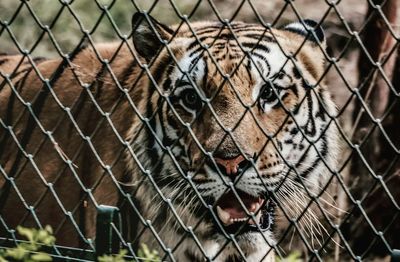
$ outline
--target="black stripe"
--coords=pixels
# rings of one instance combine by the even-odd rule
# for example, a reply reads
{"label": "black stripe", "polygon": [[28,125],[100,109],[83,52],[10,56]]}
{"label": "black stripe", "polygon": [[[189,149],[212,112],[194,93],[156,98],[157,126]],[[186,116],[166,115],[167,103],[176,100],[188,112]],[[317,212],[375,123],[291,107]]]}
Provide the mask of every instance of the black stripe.
{"label": "black stripe", "polygon": [[[291,27],[285,28],[286,31],[289,31],[293,33],[301,35],[307,38],[305,39],[308,40],[315,44],[319,43],[318,42],[317,40],[311,32],[311,30],[306,29],[303,27],[301,27],[305,29],[303,30]],[[318,34],[318,32],[316,31],[313,32],[316,34]],[[320,37],[323,38],[323,37],[324,36]]]}
{"label": "black stripe", "polygon": [[[325,135],[321,137],[322,141],[322,148],[319,150],[318,150],[321,156],[321,158],[318,154],[316,158],[314,161],[311,166],[309,166],[306,170],[301,173],[300,172],[300,177],[302,177],[307,178],[308,176],[322,160],[320,159],[325,159],[327,155],[328,149],[328,147],[326,135]],[[300,182],[300,178],[296,176],[295,180],[296,182]],[[296,166],[296,168],[301,165],[301,161],[300,160]],[[305,153],[303,156],[306,155]]]}
{"label": "black stripe", "polygon": [[206,30],[202,31],[197,31],[197,30],[195,31],[197,36],[200,37],[201,37],[208,34],[213,33],[217,34],[221,28],[222,27],[210,27]]}
{"label": "black stripe", "polygon": [[208,62],[208,58],[206,57],[204,57],[204,65],[205,63],[204,70],[204,75],[202,80],[202,84],[203,88],[206,88],[207,87],[208,77],[209,70],[207,60]]}
{"label": "black stripe", "polygon": [[[163,88],[163,90],[169,90],[174,88],[176,86],[172,86],[172,82],[170,77],[174,68],[174,65],[172,64],[171,63],[168,67],[166,74],[167,79],[164,82],[162,86]],[[178,79],[177,81],[179,81]]]}
{"label": "black stripe", "polygon": [[[195,50],[192,52],[197,52],[198,49],[203,49],[203,48],[200,44],[205,40],[208,38],[212,38],[210,37],[212,36],[204,36],[202,37],[197,38],[199,39],[194,39],[194,40],[187,48],[187,50],[191,50],[192,49],[198,45],[200,45],[199,48],[198,48]],[[215,39],[216,35],[215,37],[212,37],[213,38]]]}
{"label": "black stripe", "polygon": [[1,65],[9,61],[9,58],[7,57],[5,58],[1,58],[0,61],[0,65]]}
{"label": "black stripe", "polygon": [[252,73],[251,74],[252,68],[252,63],[251,58],[250,60],[248,57],[247,62],[245,67],[249,76],[250,81],[253,82]]}
{"label": "black stripe", "polygon": [[304,88],[311,89],[312,87],[303,77],[302,79],[302,84]]}
{"label": "black stripe", "polygon": [[220,47],[225,47],[227,43],[225,42],[227,41],[221,41],[223,42],[220,41],[213,44],[214,49],[215,48]]}
{"label": "black stripe", "polygon": [[293,112],[294,115],[298,115],[299,112],[301,107],[302,103],[300,104],[296,104],[294,109]]}
{"label": "black stripe", "polygon": [[33,67],[30,67],[28,68],[21,73],[26,72],[24,76],[22,78],[17,81],[16,82],[14,86],[15,86],[16,90],[17,91],[21,93],[26,81],[33,69]]}
{"label": "black stripe", "polygon": [[124,69],[120,77],[120,82],[123,87],[128,87],[128,83],[127,82],[129,78],[133,73],[134,69],[135,70],[137,63],[136,59],[133,59]]}
{"label": "black stripe", "polygon": [[[252,56],[258,57],[259,59],[263,61],[267,68],[268,72],[268,74],[271,72],[271,67],[265,58],[266,57],[259,55],[261,54],[256,53],[252,53]],[[256,67],[256,71],[258,67],[258,71],[259,69],[263,75],[265,73],[262,70],[262,66],[260,65],[255,65]],[[269,75],[266,74],[262,77],[266,77]],[[258,61],[253,61],[256,62],[260,62]]]}
{"label": "black stripe", "polygon": [[199,47],[195,49],[190,51],[191,52],[189,56],[192,57],[198,54],[198,53],[202,53],[202,55],[205,51],[206,52],[204,48],[200,45],[197,46]]}
{"label": "black stripe", "polygon": [[284,105],[284,101],[288,96],[289,95],[287,92],[282,96],[281,101],[277,101],[279,102],[275,104],[272,108],[275,109],[280,108],[283,103]]}
{"label": "black stripe", "polygon": [[[163,144],[163,146],[170,146],[172,145],[174,141],[169,138],[166,134],[166,131],[164,119],[164,114],[163,108],[165,104],[163,103],[166,102],[162,100],[165,99],[161,96],[160,95],[157,104],[158,108],[157,113],[159,119],[160,125],[162,132],[162,136],[161,140]],[[167,110],[167,109],[168,108],[164,109]],[[155,117],[157,117],[156,115]]]}
{"label": "black stripe", "polygon": [[[169,122],[171,126],[175,127],[175,128],[178,132],[178,129],[181,124],[174,116],[173,114],[167,114],[167,121]],[[177,134],[179,138],[179,136],[182,134]],[[181,106],[179,103],[177,106]],[[182,109],[186,111],[186,109],[182,108]]]}
{"label": "black stripe", "polygon": [[292,70],[293,72],[294,77],[297,79],[301,79],[302,77],[301,73],[300,72],[296,66],[294,65]]}
{"label": "black stripe", "polygon": [[234,40],[236,39],[234,35],[233,34],[229,32],[230,33],[224,33],[219,35],[218,38],[219,39],[225,39],[229,41],[230,40]]}
{"label": "black stripe", "polygon": [[224,61],[226,58],[226,56],[224,55],[221,57],[216,57],[216,55],[214,55],[215,61],[218,62]]}
{"label": "black stripe", "polygon": [[307,36],[307,34],[308,34],[306,30],[303,26],[304,25],[301,25],[303,29],[293,28],[295,27],[289,27],[285,28],[285,31],[289,31],[293,33],[298,34],[303,36]]}
{"label": "black stripe", "polygon": [[[156,128],[156,123],[152,105],[151,100],[153,94],[157,91],[154,85],[151,82],[148,92],[149,92],[148,101],[146,108],[146,113],[145,117],[149,118],[149,125],[151,126],[146,128],[151,128],[151,130],[147,130],[147,138],[148,136],[147,144],[147,148],[150,148],[151,150],[148,155],[150,158],[151,166],[156,166],[158,158],[158,154],[156,148],[155,149],[156,140],[153,135],[152,131],[155,132]],[[152,75],[156,82],[159,82],[164,72],[167,65],[171,64],[173,58],[169,57],[166,60],[165,56],[157,66],[154,71],[154,74]]]}
{"label": "black stripe", "polygon": [[259,34],[250,33],[248,34],[242,35],[245,37],[252,38],[257,40],[261,40],[263,41],[275,43],[276,42],[273,38],[273,37],[267,35]]}
{"label": "black stripe", "polygon": [[268,29],[264,28],[256,27],[252,26],[254,27],[247,27],[239,28],[234,30],[235,33],[247,32],[251,31],[256,32],[261,32],[261,34],[265,33],[264,34],[268,32]]}
{"label": "black stripe", "polygon": [[230,24],[231,28],[235,30],[234,31],[238,30],[247,29],[256,28],[256,29],[258,28],[259,30],[260,26],[259,24],[250,23],[236,22],[235,22]]}
{"label": "black stripe", "polygon": [[266,57],[265,57],[262,55],[258,53],[254,52],[252,52],[251,55],[256,57],[262,60],[262,61],[266,61]]}
{"label": "black stripe", "polygon": [[[168,56],[169,57],[163,57],[155,69],[153,74],[152,75],[152,76],[157,83],[159,83],[164,73],[166,68],[173,63],[173,61],[172,57]],[[152,84],[150,84],[151,87],[155,89],[155,86]]]}
{"label": "black stripe", "polygon": [[320,88],[318,93],[320,98],[318,102],[319,107],[317,113],[315,115],[316,118],[320,118],[322,121],[326,121],[326,112],[324,108],[328,108],[326,107],[326,103],[323,94],[323,90],[321,89]]}
{"label": "black stripe", "polygon": [[162,86],[163,88],[163,90],[168,90],[174,87],[172,87],[172,82],[170,78],[167,78],[164,82]]}
{"label": "black stripe", "polygon": [[261,50],[267,53],[271,52],[270,51],[270,48],[266,46],[259,43],[253,43],[245,42],[240,44],[243,44],[241,45],[247,48],[252,49],[252,51]]}
{"label": "black stripe", "polygon": [[201,34],[205,31],[207,31],[208,32],[211,28],[214,31],[216,31],[222,28],[222,27],[226,27],[222,24],[217,22],[218,23],[214,23],[210,25],[208,25],[201,27],[195,28],[195,30],[194,30],[196,34],[197,35]]}
{"label": "black stripe", "polygon": [[21,74],[31,70],[33,68],[30,66],[28,67],[26,67],[22,69],[21,70],[16,72],[12,75],[11,76],[10,78],[12,79],[15,78]]}
{"label": "black stripe", "polygon": [[297,85],[295,84],[291,84],[293,85],[290,85],[287,89],[291,90],[293,93],[297,98],[299,97],[298,92]]}
{"label": "black stripe", "polygon": [[38,64],[42,62],[48,60],[44,57],[36,57],[32,59],[36,64]]}
{"label": "black stripe", "polygon": [[305,134],[306,134],[312,137],[316,134],[316,130],[315,121],[313,114],[313,103],[312,96],[310,92],[308,92],[306,96],[308,107],[308,120],[304,127],[303,126],[304,130]]}

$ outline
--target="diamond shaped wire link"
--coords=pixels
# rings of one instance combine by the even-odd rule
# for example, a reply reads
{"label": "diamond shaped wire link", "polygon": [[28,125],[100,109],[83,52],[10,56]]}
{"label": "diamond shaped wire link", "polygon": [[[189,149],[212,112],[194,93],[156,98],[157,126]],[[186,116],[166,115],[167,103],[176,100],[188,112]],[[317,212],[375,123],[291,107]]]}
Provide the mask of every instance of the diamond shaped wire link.
{"label": "diamond shaped wire link", "polygon": [[[214,152],[208,152],[196,135],[192,123],[185,122],[157,81],[151,70],[155,64],[142,62],[129,40],[133,35],[125,35],[113,13],[122,1],[113,0],[107,1],[91,0],[100,14],[88,31],[76,9],[75,1],[57,0],[60,7],[49,22],[40,21],[39,10],[35,10],[35,1],[20,0],[7,22],[0,15],[0,40],[7,38],[21,56],[14,69],[7,73],[0,71],[0,90],[10,90],[13,98],[24,109],[15,117],[0,118],[0,131],[14,144],[16,160],[8,173],[6,163],[0,162],[0,172],[4,185],[1,192],[15,192],[20,203],[26,211],[19,224],[33,220],[36,227],[43,228],[39,207],[45,204],[50,194],[63,216],[53,233],[61,234],[64,227],[70,224],[78,237],[80,246],[96,251],[81,215],[87,204],[95,208],[101,205],[97,191],[106,183],[110,183],[120,198],[119,206],[132,210],[144,232],[138,232],[137,239],[147,230],[164,253],[160,254],[162,259],[175,261],[174,253],[189,239],[209,262],[215,260],[232,245],[242,259],[247,259],[238,242],[238,234],[228,234],[216,218],[215,203],[209,206],[192,179],[198,174],[191,176],[182,169],[174,154],[176,143],[166,145],[151,124],[163,104],[167,104],[173,113],[200,151],[217,167],[218,163],[213,156]],[[382,242],[387,256],[395,247],[388,237],[390,227],[400,215],[398,199],[399,193],[390,188],[390,177],[396,174],[391,168],[398,166],[399,144],[385,124],[388,118],[392,117],[400,96],[399,88],[385,69],[386,62],[397,55],[399,47],[399,25],[391,23],[384,8],[392,0],[382,1],[367,0],[363,1],[372,11],[370,17],[366,16],[358,30],[353,30],[340,8],[347,5],[342,1],[320,1],[324,8],[316,21],[318,25],[337,21],[346,34],[347,39],[342,50],[335,56],[325,49],[318,39],[316,45],[328,64],[314,86],[325,81],[333,71],[343,84],[341,88],[348,96],[335,115],[328,114],[320,95],[313,89],[308,90],[316,99],[329,119],[320,136],[311,141],[300,127],[300,134],[308,144],[306,151],[315,150],[318,158],[330,173],[326,183],[320,187],[317,195],[309,191],[306,185],[309,181],[302,177],[296,167],[291,168],[305,192],[305,201],[302,212],[293,217],[292,211],[280,203],[276,203],[288,225],[274,244],[263,235],[263,244],[271,249],[264,257],[273,252],[280,259],[286,258],[285,249],[290,251],[291,244],[285,243],[295,235],[298,243],[305,250],[304,259],[321,261],[334,256],[337,261],[341,257],[358,261],[373,257],[376,242]],[[206,54],[214,64],[219,75],[225,80],[218,88],[217,94],[227,85],[244,110],[233,127],[227,128],[213,106],[211,98],[204,101],[205,106],[224,134],[215,148],[219,148],[225,139],[230,139],[242,155],[246,154],[235,139],[234,132],[246,117],[251,117],[267,139],[262,148],[271,145],[283,157],[273,137],[282,131],[284,124],[272,135],[265,132],[250,106],[245,103],[231,78],[247,58],[260,70],[234,33],[232,22],[242,19],[241,13],[250,10],[254,21],[269,31],[286,59],[281,69],[287,64],[297,65],[298,55],[307,43],[306,39],[300,44],[297,51],[291,54],[285,50],[271,29],[282,22],[289,13],[305,27],[306,14],[301,6],[307,2],[284,1],[272,18],[265,19],[259,7],[261,2],[254,0],[237,1],[227,20],[225,10],[221,10],[221,1],[201,0],[192,3],[190,10],[182,11],[187,1],[170,0],[150,2],[130,0],[124,2],[142,14],[153,30],[157,27],[150,18],[159,6],[169,6],[178,21],[172,38],[165,42],[157,33],[158,39],[176,67],[197,91],[202,90],[190,76],[198,64],[198,60],[187,70],[182,69],[170,45],[181,27],[187,27],[201,47],[201,54]],[[192,189],[193,199],[197,198],[216,221],[217,227],[226,239],[212,257],[208,256],[198,231],[205,214],[201,216],[197,224],[187,226],[179,214],[179,194],[170,197],[155,179],[154,172],[145,168],[145,164],[140,162],[137,148],[142,142],[127,141],[114,122],[120,103],[127,103],[133,115],[141,121],[140,129],[148,129],[163,153],[154,165],[159,166],[165,156],[177,166],[177,173],[187,186]],[[171,211],[171,217],[184,235],[177,240],[173,246],[168,246],[152,220],[144,216],[129,190],[134,187],[140,188],[150,186],[157,193],[151,201]],[[229,75],[224,71],[210,50],[222,34],[224,29],[228,30],[244,55]],[[383,58],[374,59],[363,36],[373,16],[377,16],[394,42],[392,47]],[[154,115],[143,115],[130,95],[143,76],[148,78],[162,102],[154,108]],[[332,126],[337,127],[346,152],[337,167],[331,166],[316,145]],[[211,12],[222,25],[212,43],[206,46],[197,35],[193,25],[194,15],[204,10]],[[394,218],[384,229],[374,223],[374,214],[370,212],[368,199],[376,193],[380,189],[393,207]],[[346,62],[347,52],[357,52],[367,59],[373,69],[355,86],[348,79],[348,73],[340,67]],[[382,115],[376,117],[365,93],[374,75],[382,80],[388,90],[389,102]],[[375,163],[370,163],[368,153],[364,148],[376,138],[378,134],[392,152],[393,159],[384,171],[376,170]],[[80,40],[71,53],[66,51],[55,28],[62,15],[68,16],[79,28]],[[138,80],[133,83],[127,83],[128,79],[119,79],[113,68],[122,49],[127,50],[131,59],[140,69]],[[64,105],[54,88],[68,69],[72,72],[73,80],[82,89],[70,105]],[[17,186],[25,170],[32,169],[44,190],[32,204],[26,197],[26,193]],[[97,33],[107,21],[119,44],[109,59],[104,58],[98,47]],[[86,83],[75,60],[83,50],[91,49],[99,65],[91,83]],[[41,151],[49,142],[54,148],[53,153],[62,166],[50,181],[46,180],[40,158]],[[25,12],[40,30],[27,49],[20,42],[17,21]],[[143,175],[133,186],[119,180],[118,165],[125,158],[126,154],[132,159]],[[41,60],[35,58],[35,52],[44,42],[53,49],[53,56],[58,57],[58,63],[49,76],[44,76],[40,69]],[[367,230],[373,231],[373,242],[361,250],[351,240],[351,231],[347,224],[355,219]],[[352,110],[362,110],[370,128],[356,134],[363,136],[358,142],[353,138],[357,131],[346,130],[344,121]],[[66,154],[57,141],[57,135],[66,123],[79,139],[80,143],[73,154]],[[66,206],[64,197],[57,191],[65,174],[70,174],[80,194],[77,203]],[[98,132],[107,127],[118,147],[111,162],[106,162],[99,144]],[[352,165],[359,162],[374,185],[363,190],[361,195],[352,188]],[[100,170],[95,181],[87,180],[77,164],[81,155],[90,153]],[[120,93],[112,105],[106,110],[96,94],[105,81],[110,81]],[[130,257],[138,261],[137,243],[123,229],[111,224],[122,246],[127,249]],[[88,131],[82,125],[80,113],[86,102],[90,103],[101,118],[99,122]],[[51,129],[46,127],[42,106],[49,100],[63,113]],[[235,183],[228,183],[221,171],[217,168],[217,175],[224,183],[226,192],[231,191],[248,216],[255,221],[255,215],[249,213],[235,186],[245,173],[240,174]],[[24,100],[24,80],[30,76],[38,80],[41,86],[39,93],[30,101]],[[336,184],[336,194],[340,194],[345,203],[344,212],[333,206],[337,204],[335,197],[331,203],[323,197],[330,192],[331,184]],[[0,214],[0,223],[7,234],[0,236],[19,241],[14,229]],[[308,224],[309,212],[317,210],[320,222],[316,225]],[[278,99],[286,115],[284,123],[290,120],[296,122],[294,114]],[[259,180],[264,181],[252,158],[246,157]],[[41,136],[33,148],[30,140],[35,129]],[[32,128],[31,132],[24,130],[21,135],[18,127],[25,124]],[[63,256],[63,251],[57,246],[53,246],[54,255]],[[0,135],[0,157],[7,152],[2,141]],[[322,239],[315,239],[307,230],[317,232]],[[313,29],[307,35],[319,39]],[[285,183],[290,183],[288,174],[278,189]],[[299,106],[307,102],[304,96]],[[285,166],[292,165],[283,158]],[[276,192],[271,192],[272,196],[277,199]],[[329,210],[325,208],[328,204],[333,207]],[[149,6],[146,12],[142,6]],[[357,118],[353,123],[358,124]]]}

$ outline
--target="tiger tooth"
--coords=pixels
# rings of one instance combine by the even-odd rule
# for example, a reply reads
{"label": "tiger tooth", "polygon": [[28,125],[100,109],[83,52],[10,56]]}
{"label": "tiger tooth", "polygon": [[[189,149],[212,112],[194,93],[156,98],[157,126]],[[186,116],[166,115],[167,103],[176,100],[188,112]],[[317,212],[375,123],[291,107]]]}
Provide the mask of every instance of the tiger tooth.
{"label": "tiger tooth", "polygon": [[219,217],[223,223],[224,225],[228,225],[232,223],[231,221],[232,219],[230,218],[230,214],[218,206],[217,207],[217,213]]}
{"label": "tiger tooth", "polygon": [[258,211],[260,207],[260,203],[256,203],[255,205],[254,212]]}

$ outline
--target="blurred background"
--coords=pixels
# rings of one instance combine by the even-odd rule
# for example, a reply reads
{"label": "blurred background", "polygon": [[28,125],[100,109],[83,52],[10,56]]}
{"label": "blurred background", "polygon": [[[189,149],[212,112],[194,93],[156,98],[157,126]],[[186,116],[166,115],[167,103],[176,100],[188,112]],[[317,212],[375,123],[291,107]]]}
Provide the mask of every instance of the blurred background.
{"label": "blurred background", "polygon": [[[190,21],[205,20],[231,19],[249,22],[260,22],[259,19],[278,27],[290,22],[299,20],[299,16],[305,19],[311,19],[322,22],[328,40],[329,52],[334,56],[341,52],[341,57],[338,61],[338,66],[343,69],[343,76],[350,85],[355,86],[358,78],[356,67],[358,46],[356,41],[350,41],[349,31],[360,31],[363,24],[368,6],[368,0],[353,0],[337,1],[336,5],[329,6],[325,0],[296,0],[290,5],[284,0],[256,0],[248,1],[226,0],[203,1],[185,0],[166,1],[130,0],[77,0],[73,1],[69,0],[28,0],[30,10],[18,0],[0,0],[0,17],[2,21],[11,21],[9,28],[13,36],[8,33],[3,33],[0,38],[0,50],[9,52],[18,53],[18,49],[12,37],[17,41],[21,49],[32,50],[33,56],[54,57],[58,55],[54,42],[49,38],[48,34],[44,34],[37,45],[37,41],[43,32],[38,23],[49,26],[53,37],[56,41],[56,45],[65,53],[71,52],[78,44],[84,35],[82,31],[88,31],[95,42],[117,41],[121,36],[131,34],[131,16],[138,10],[151,10],[151,14],[160,21],[167,24],[175,24],[181,21],[179,15],[188,15]],[[327,80],[335,78],[334,82],[338,85],[337,73],[329,70]],[[335,92],[335,96],[341,96],[344,92]],[[340,103],[345,100],[340,97],[336,100]],[[107,7],[107,12],[103,11],[103,7]],[[69,3],[68,6],[61,3]]]}
{"label": "blurred background", "polygon": [[[120,41],[121,37],[131,35],[131,16],[138,10],[149,10],[152,16],[166,24],[180,23],[182,15],[187,15],[190,21],[231,19],[257,23],[264,22],[278,27],[300,19],[312,19],[321,23],[326,33],[329,57],[335,58],[328,63],[324,80],[330,88],[339,111],[336,121],[341,126],[343,142],[343,159],[332,182],[335,186],[331,194],[335,202],[332,211],[337,228],[328,227],[329,235],[323,236],[330,239],[317,248],[324,251],[328,260],[337,261],[353,259],[357,256],[367,260],[388,261],[392,248],[400,248],[400,173],[399,154],[400,110],[399,103],[400,63],[397,55],[399,51],[399,0],[379,0],[298,0],[294,1],[272,0],[251,0],[246,1],[230,0],[199,1],[191,0],[152,1],[148,0],[62,0],[32,0],[28,1],[0,0],[0,52],[17,53],[27,49],[34,56],[59,57],[59,52],[69,53],[78,45],[86,30],[95,42]],[[300,239],[287,244],[290,234],[280,245],[288,255],[294,250],[305,250]],[[48,26],[51,33],[44,33],[43,26]],[[307,259],[309,254],[303,252],[302,258]]]}

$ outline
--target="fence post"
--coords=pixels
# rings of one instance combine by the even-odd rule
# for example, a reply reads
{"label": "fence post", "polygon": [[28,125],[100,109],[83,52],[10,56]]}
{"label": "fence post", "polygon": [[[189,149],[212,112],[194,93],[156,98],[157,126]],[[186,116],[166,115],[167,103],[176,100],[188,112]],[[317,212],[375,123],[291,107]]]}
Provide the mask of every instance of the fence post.
{"label": "fence post", "polygon": [[104,205],[100,205],[97,209],[96,232],[96,255],[99,256],[106,254],[115,254],[119,252],[120,246],[120,242],[118,236],[114,230],[112,224],[118,229],[122,228],[121,227],[121,219],[118,207]]}
{"label": "fence post", "polygon": [[398,249],[394,249],[392,252],[391,258],[391,262],[400,262],[400,250]]}

